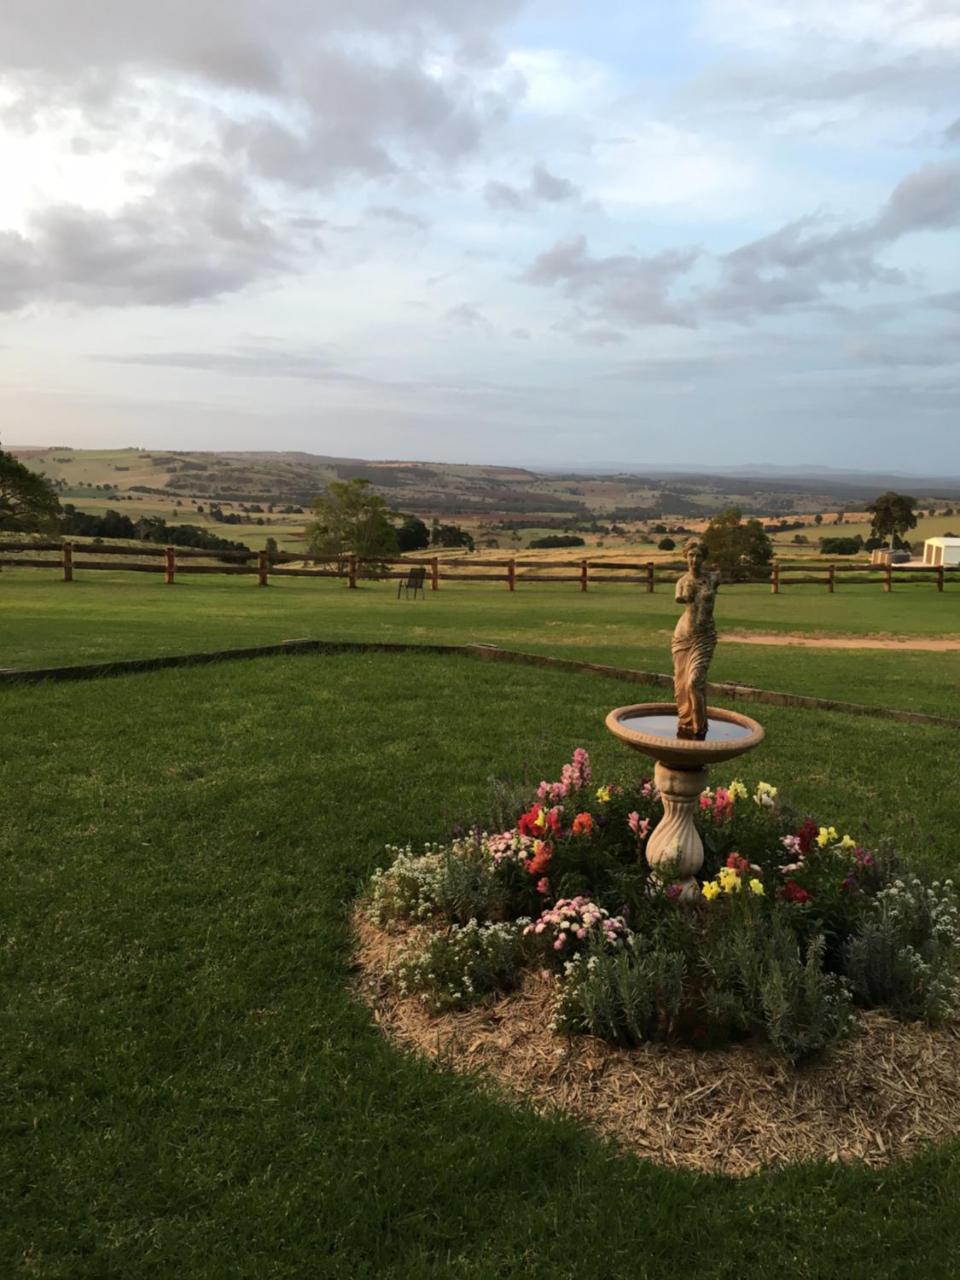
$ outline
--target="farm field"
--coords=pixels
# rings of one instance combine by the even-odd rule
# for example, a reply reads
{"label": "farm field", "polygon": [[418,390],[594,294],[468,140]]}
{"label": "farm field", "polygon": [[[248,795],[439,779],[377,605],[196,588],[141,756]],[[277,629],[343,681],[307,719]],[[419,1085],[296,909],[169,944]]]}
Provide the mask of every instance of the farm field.
{"label": "farm field", "polygon": [[[350,904],[387,844],[443,839],[458,821],[490,818],[498,802],[494,784],[553,777],[574,746],[587,746],[601,775],[614,776],[632,764],[602,726],[604,709],[637,698],[636,685],[427,655],[369,655],[271,659],[73,684],[0,689],[6,744],[0,803],[19,818],[0,830],[7,888],[3,901],[3,1086],[5,1103],[0,1240],[1,1273],[87,1280],[182,1275],[227,1280],[237,1276],[477,1277],[512,1276],[770,1278],[953,1277],[959,1246],[960,1146],[954,1142],[882,1171],[813,1164],[737,1180],[676,1172],[626,1156],[559,1116],[538,1117],[476,1080],[451,1077],[388,1046],[351,992]],[[932,873],[956,872],[955,732],[747,704],[769,729],[763,748],[743,762],[742,777],[779,783],[792,801],[850,831],[892,836]]]}
{"label": "farm field", "polygon": [[[670,635],[678,613],[667,585],[649,595],[635,588],[611,586],[582,595],[571,585],[521,584],[512,596],[500,585],[444,583],[441,590],[414,601],[397,600],[394,583],[364,584],[354,592],[334,580],[278,579],[263,591],[249,578],[184,578],[169,588],[155,576],[79,571],[74,582],[66,585],[51,572],[14,569],[0,574],[0,667],[43,666],[234,647],[296,638],[427,643],[483,643],[660,672],[670,669]],[[791,648],[730,642],[720,643],[711,671],[712,678],[802,694],[960,716],[960,652],[938,652]],[[716,617],[721,631],[838,636],[960,636],[960,589],[951,584],[941,596],[928,585],[904,586],[885,596],[878,584],[841,588],[832,597],[813,587],[794,587],[775,597],[763,586],[740,585],[722,589]]]}

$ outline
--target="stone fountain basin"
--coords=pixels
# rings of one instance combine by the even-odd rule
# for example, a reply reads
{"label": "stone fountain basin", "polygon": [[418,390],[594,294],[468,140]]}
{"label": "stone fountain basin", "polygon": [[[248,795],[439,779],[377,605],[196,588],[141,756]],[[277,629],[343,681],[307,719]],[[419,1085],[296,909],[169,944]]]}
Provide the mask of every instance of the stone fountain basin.
{"label": "stone fountain basin", "polygon": [[757,721],[727,709],[708,707],[708,734],[704,741],[683,739],[676,736],[677,711],[674,703],[646,703],[616,708],[606,716],[607,729],[628,746],[649,756],[661,764],[673,769],[694,770],[732,759],[756,747],[764,738],[764,729]]}

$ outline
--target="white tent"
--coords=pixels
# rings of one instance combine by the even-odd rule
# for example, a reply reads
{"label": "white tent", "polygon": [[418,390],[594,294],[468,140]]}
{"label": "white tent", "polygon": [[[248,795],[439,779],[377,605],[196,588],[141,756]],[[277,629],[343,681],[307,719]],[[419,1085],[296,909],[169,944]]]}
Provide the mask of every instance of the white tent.
{"label": "white tent", "polygon": [[925,539],[923,562],[927,565],[955,565],[960,566],[960,537],[948,537],[938,536]]}

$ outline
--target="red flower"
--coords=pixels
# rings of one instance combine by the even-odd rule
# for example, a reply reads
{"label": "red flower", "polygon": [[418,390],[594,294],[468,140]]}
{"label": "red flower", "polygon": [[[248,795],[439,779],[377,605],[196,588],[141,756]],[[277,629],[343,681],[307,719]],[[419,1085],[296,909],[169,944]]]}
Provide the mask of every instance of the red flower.
{"label": "red flower", "polygon": [[726,866],[736,871],[742,875],[753,869],[750,863],[737,852],[732,852],[728,857],[726,861]]}
{"label": "red flower", "polygon": [[799,852],[804,855],[810,852],[816,840],[819,830],[818,824],[810,819],[806,819],[796,833],[799,841]]}
{"label": "red flower", "polygon": [[587,812],[580,812],[574,819],[572,825],[572,834],[576,836],[581,834],[590,835],[593,829],[593,821],[591,815]]}
{"label": "red flower", "polygon": [[799,904],[803,904],[812,901],[812,895],[805,889],[794,881],[788,879],[781,892],[783,900]]}
{"label": "red flower", "polygon": [[544,876],[548,868],[553,855],[553,847],[546,841],[536,840],[534,844],[534,851],[532,856],[525,864],[529,874],[540,877]]}
{"label": "red flower", "polygon": [[537,893],[545,896],[549,894],[550,890],[550,884],[548,878],[543,877],[537,882],[536,889]]}
{"label": "red flower", "polygon": [[546,815],[541,805],[535,802],[529,810],[520,816],[517,823],[517,827],[521,834],[529,837],[536,838],[541,836],[546,826]]}

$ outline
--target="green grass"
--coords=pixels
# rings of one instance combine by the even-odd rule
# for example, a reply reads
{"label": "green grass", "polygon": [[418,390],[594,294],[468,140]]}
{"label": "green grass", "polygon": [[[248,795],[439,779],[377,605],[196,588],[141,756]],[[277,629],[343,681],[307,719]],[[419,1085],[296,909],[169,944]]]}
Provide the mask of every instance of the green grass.
{"label": "green grass", "polygon": [[[274,659],[97,682],[0,689],[7,752],[0,775],[3,971],[0,1275],[65,1280],[268,1277],[613,1277],[789,1278],[955,1276],[960,1240],[960,1148],[955,1142],[882,1172],[810,1164],[741,1181],[671,1172],[623,1155],[563,1118],[538,1118],[476,1082],[448,1076],[386,1045],[352,995],[348,919],[352,899],[390,841],[442,839],[456,821],[488,811],[491,778],[552,777],[575,744],[590,748],[600,775],[632,763],[601,725],[607,707],[636,698],[636,686],[533,669],[494,667],[453,658],[375,655]],[[791,799],[851,832],[892,833],[931,870],[956,866],[955,733],[757,706],[769,738],[740,772],[780,783]]]}
{"label": "green grass", "polygon": [[[277,579],[264,591],[250,578],[193,577],[167,588],[160,576],[78,571],[75,583],[64,584],[54,571],[8,570],[0,574],[0,667],[36,666],[213,649],[301,638],[457,643],[480,642],[662,672],[670,669],[670,634],[678,613],[669,588],[661,587],[652,596],[632,588],[611,586],[581,595],[573,586],[522,584],[512,596],[501,584],[449,585],[416,601],[398,601],[394,584],[368,584],[353,592],[333,580]],[[946,714],[958,714],[954,695],[960,681],[960,652],[939,653],[789,649],[722,642],[710,671],[714,678],[804,694]],[[877,585],[846,588],[833,595],[802,586],[776,596],[759,586],[726,587],[718,599],[717,618],[720,629],[849,634],[960,635],[960,587],[951,586],[941,595],[925,585],[905,586],[886,596]]]}

